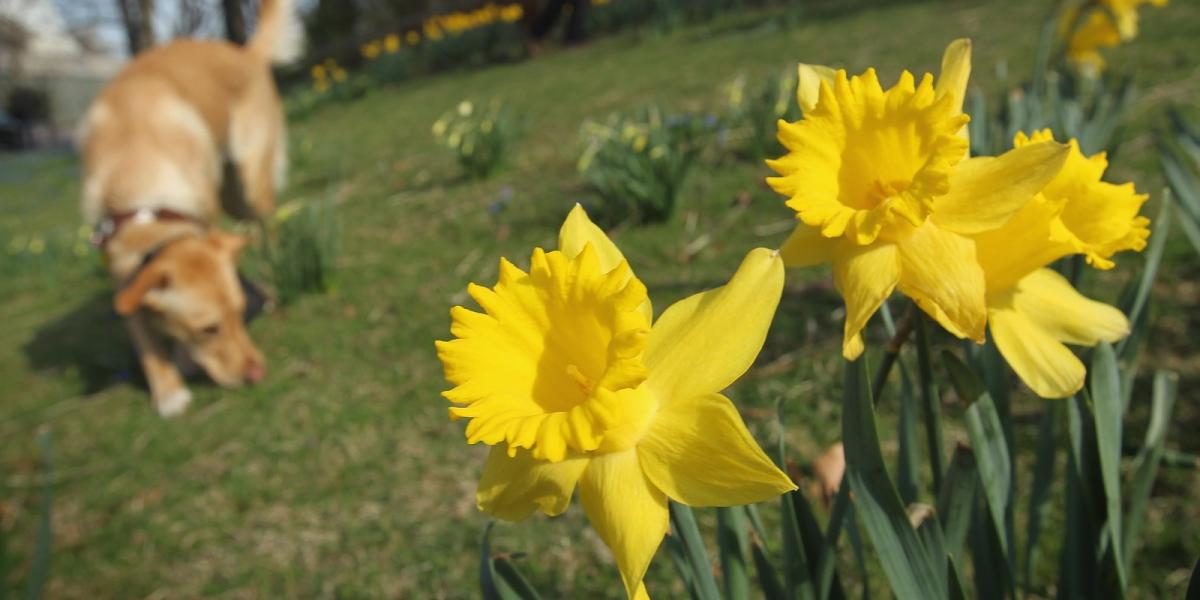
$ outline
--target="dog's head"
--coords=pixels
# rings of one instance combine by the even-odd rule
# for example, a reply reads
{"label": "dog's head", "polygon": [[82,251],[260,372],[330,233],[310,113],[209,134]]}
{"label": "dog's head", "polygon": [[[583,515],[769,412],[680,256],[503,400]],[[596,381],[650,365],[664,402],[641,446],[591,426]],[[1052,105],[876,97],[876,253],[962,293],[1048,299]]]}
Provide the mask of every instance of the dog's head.
{"label": "dog's head", "polygon": [[236,259],[246,242],[243,237],[217,232],[211,232],[201,236],[186,237],[170,243],[157,252],[116,295],[115,308],[120,315],[127,316],[141,309],[146,310],[160,330],[183,346],[191,358],[204,369],[215,382],[224,387],[236,387],[261,380],[265,374],[265,363],[261,353],[250,340],[243,321],[246,299],[236,269]]}

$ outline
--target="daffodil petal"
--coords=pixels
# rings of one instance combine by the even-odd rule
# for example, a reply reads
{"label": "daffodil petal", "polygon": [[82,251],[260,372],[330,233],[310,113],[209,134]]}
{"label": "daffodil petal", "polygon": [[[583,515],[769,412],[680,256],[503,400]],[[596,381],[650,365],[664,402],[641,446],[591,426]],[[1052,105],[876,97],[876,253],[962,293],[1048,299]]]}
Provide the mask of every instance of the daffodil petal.
{"label": "daffodil petal", "polygon": [[836,77],[836,71],[828,66],[801,63],[798,66],[798,76],[797,99],[803,113],[807,114],[815,108],[819,99],[820,85],[822,81],[826,82],[832,85]]}
{"label": "daffodil petal", "polygon": [[975,234],[1000,227],[1037,194],[1060,171],[1069,151],[1068,146],[1054,142],[1044,142],[1013,149],[997,157],[974,157],[959,163],[951,175],[949,192],[935,200],[932,218],[940,227],[962,234]]}
{"label": "daffodil petal", "polygon": [[590,243],[596,251],[601,271],[605,273],[617,267],[625,258],[619,249],[603,231],[591,221],[585,210],[580,204],[576,204],[565,219],[559,233],[559,249],[569,258],[574,258],[582,252],[585,245]]}
{"label": "daffodil petal", "polygon": [[777,253],[760,248],[749,252],[727,285],[691,296],[669,307],[654,324],[647,339],[643,361],[650,373],[646,383],[664,406],[675,400],[721,391],[732,383],[749,368],[761,349],[781,296],[784,280],[783,262]]}
{"label": "daffodil petal", "polygon": [[1128,320],[1121,311],[1109,305],[1086,298],[1073,288],[1067,279],[1051,269],[1040,269],[1031,273],[1019,281],[1012,295],[1013,308],[1022,314],[1038,327],[1056,339],[1069,344],[1092,346],[1102,341],[1115,342],[1128,335],[1130,328]]}
{"label": "daffodil petal", "polygon": [[1011,298],[996,298],[989,310],[989,325],[993,339],[1004,358],[1024,383],[1039,396],[1045,398],[1066,398],[1082,388],[1086,374],[1086,369],[1076,356],[1063,344],[1012,307]]}
{"label": "daffodil petal", "polygon": [[612,551],[629,598],[637,598],[645,572],[668,530],[669,517],[666,496],[652,484],[643,472],[634,448],[623,452],[599,455],[591,460],[580,482],[580,501],[592,525]]}
{"label": "daffodil petal", "polygon": [[510,522],[526,519],[536,508],[551,516],[561,514],[568,506],[574,489],[588,463],[587,458],[575,454],[559,462],[536,461],[528,450],[520,449],[511,458],[505,445],[491,447],[476,494],[476,499],[479,510]]}
{"label": "daffodil petal", "polygon": [[962,107],[971,70],[971,53],[972,47],[970,38],[959,38],[950,43],[944,52],[941,64],[941,69],[935,85],[935,90],[938,98],[947,95],[953,95],[956,99],[954,104],[956,112],[962,112]]}
{"label": "daffodil petal", "polygon": [[799,222],[796,227],[780,249],[780,254],[786,266],[799,268],[821,264],[830,261],[833,249],[836,244],[836,239],[823,236],[819,229]]}
{"label": "daffodil petal", "polygon": [[[955,99],[953,105],[955,113],[961,113],[971,70],[971,41],[967,38],[959,38],[950,43],[947,47],[943,55],[940,72],[935,86],[935,90],[938,98],[951,94]],[[963,125],[957,132],[958,136],[969,143],[969,125]],[[970,153],[968,144],[968,150],[964,152],[964,156]]]}
{"label": "daffodil petal", "polygon": [[834,281],[844,300],[847,312],[844,326],[843,355],[849,360],[855,360],[863,351],[863,344],[859,334],[879,307],[892,293],[901,277],[900,259],[895,244],[879,243],[865,246],[849,243],[841,243],[834,249],[833,262]]}
{"label": "daffodil petal", "polygon": [[731,506],[759,502],[795,489],[795,485],[765,454],[747,429],[734,405],[721,394],[710,394],[677,401],[661,410],[637,447],[638,457],[643,469],[652,482],[672,499],[691,506]]}
{"label": "daffodil petal", "polygon": [[899,290],[915,300],[920,307],[948,331],[957,336],[983,342],[987,315],[985,301],[986,292],[984,274],[976,259],[975,245],[972,240],[941,229],[932,223],[928,222],[897,244],[901,268]]}
{"label": "daffodil petal", "polygon": [[[560,229],[559,236],[559,249],[569,258],[574,258],[580,254],[586,245],[591,244],[596,252],[601,272],[606,273],[619,266],[626,259],[613,241],[605,234],[603,230],[592,222],[583,207],[577,203],[571,210]],[[652,319],[652,306],[648,298],[639,308],[648,319]],[[636,276],[631,266],[630,277]]]}

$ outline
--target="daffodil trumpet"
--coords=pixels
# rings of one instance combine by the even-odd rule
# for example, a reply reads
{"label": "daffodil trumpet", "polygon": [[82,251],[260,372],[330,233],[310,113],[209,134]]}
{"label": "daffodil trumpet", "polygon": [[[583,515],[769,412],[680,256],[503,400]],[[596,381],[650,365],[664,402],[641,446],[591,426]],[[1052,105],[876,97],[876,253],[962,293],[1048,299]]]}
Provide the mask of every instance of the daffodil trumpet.
{"label": "daffodil trumpet", "polygon": [[630,598],[648,597],[641,579],[668,529],[668,499],[692,506],[731,506],[761,501],[796,488],[756,444],[732,403],[720,393],[746,371],[760,351],[783,289],[783,263],[777,252],[759,248],[749,252],[727,285],[689,297],[669,307],[654,321],[647,292],[615,244],[576,205],[561,228],[558,251],[534,250],[528,272],[502,259],[497,284],[491,288],[471,284],[468,290],[483,312],[455,306],[451,311],[453,340],[436,343],[451,389],[445,392],[452,418],[467,420],[467,441],[492,445],[476,494],[479,509],[504,520],[522,521],[536,509],[550,516],[565,512],[576,487],[585,513],[614,556]]}

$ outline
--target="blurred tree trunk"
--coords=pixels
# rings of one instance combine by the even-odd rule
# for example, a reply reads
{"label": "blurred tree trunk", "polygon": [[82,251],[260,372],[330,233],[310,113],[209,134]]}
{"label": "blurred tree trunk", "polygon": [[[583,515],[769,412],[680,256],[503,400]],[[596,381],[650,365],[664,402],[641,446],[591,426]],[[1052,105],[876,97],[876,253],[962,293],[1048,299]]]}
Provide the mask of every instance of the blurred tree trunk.
{"label": "blurred tree trunk", "polygon": [[153,5],[153,0],[116,0],[126,32],[130,55],[134,55],[153,46],[155,42],[152,23]]}
{"label": "blurred tree trunk", "polygon": [[245,14],[243,4],[243,0],[222,0],[222,6],[226,31],[226,38],[233,43],[241,45],[245,43],[247,39]]}

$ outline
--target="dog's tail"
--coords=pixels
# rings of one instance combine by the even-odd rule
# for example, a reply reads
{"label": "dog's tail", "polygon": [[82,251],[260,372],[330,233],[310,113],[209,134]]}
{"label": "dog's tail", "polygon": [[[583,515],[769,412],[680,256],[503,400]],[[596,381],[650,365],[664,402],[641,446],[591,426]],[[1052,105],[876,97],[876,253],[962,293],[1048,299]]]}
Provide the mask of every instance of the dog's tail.
{"label": "dog's tail", "polygon": [[259,11],[257,29],[247,45],[248,51],[260,59],[273,64],[280,64],[290,62],[298,58],[303,50],[303,29],[292,0],[262,0]]}

